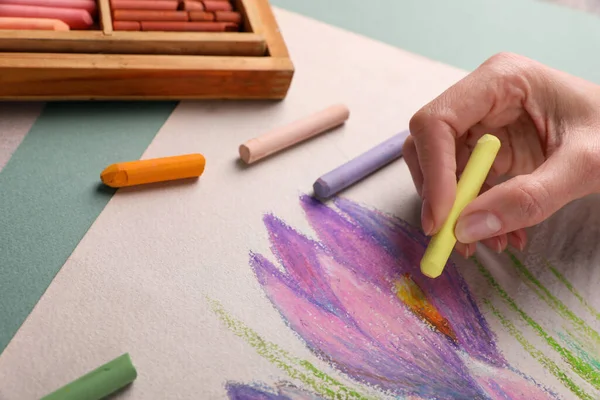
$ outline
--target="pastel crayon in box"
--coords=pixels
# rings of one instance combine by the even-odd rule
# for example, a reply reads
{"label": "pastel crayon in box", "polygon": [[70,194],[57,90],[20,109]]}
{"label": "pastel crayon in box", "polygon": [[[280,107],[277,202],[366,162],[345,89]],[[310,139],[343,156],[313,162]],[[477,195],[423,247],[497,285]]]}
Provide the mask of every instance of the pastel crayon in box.
{"label": "pastel crayon in box", "polygon": [[[286,96],[294,74],[294,67],[268,0],[10,0],[10,8],[0,2],[0,100],[168,100],[191,99],[282,99]],[[75,11],[87,8],[86,14]],[[43,4],[52,4],[53,11]]]}

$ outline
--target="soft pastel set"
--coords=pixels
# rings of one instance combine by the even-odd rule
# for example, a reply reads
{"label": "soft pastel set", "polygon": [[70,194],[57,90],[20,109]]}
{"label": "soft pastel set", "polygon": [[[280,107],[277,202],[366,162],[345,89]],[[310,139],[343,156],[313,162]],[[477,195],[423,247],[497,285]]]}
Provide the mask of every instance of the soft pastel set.
{"label": "soft pastel set", "polygon": [[96,99],[129,100],[234,99],[282,99],[286,96],[294,74],[294,68],[268,0],[0,0],[0,100],[92,100]]}
{"label": "soft pastel set", "polygon": [[207,0],[203,1],[193,0],[110,0],[111,14],[114,30],[137,31],[151,31],[216,32],[239,31],[242,17],[229,0]]}

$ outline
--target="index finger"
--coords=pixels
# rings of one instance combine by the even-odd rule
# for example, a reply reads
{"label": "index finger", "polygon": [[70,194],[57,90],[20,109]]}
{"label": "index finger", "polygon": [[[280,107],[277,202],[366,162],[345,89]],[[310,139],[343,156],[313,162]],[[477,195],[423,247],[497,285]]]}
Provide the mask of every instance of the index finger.
{"label": "index finger", "polygon": [[490,62],[496,62],[492,59],[452,86],[431,102],[419,110],[410,120],[409,127],[416,148],[423,179],[422,194],[424,209],[422,215],[422,225],[428,234],[435,234],[442,226],[450,211],[455,200],[457,183],[456,174],[456,140],[487,116],[495,105],[498,97],[502,95],[502,91],[500,75],[495,68],[490,68]]}

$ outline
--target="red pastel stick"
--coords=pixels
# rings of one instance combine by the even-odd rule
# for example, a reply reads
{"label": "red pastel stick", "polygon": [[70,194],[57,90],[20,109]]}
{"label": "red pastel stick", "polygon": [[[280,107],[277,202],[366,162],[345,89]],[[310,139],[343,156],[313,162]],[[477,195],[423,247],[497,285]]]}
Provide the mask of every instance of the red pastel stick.
{"label": "red pastel stick", "polygon": [[214,21],[215,19],[215,14],[210,12],[198,11],[191,11],[190,10],[189,15],[191,21]]}
{"label": "red pastel stick", "polygon": [[95,14],[97,10],[97,4],[95,0],[0,0],[0,5],[4,4],[19,5],[42,6],[44,7],[55,8],[82,9],[92,14]]}
{"label": "red pastel stick", "polygon": [[226,22],[241,23],[242,19],[242,17],[241,13],[233,11],[216,11],[215,13],[216,19],[217,21]]}
{"label": "red pastel stick", "polygon": [[140,22],[134,21],[114,21],[113,24],[113,29],[116,31],[139,31],[141,30],[141,26]]}
{"label": "red pastel stick", "polygon": [[174,11],[152,10],[113,10],[113,19],[116,21],[120,20],[123,21],[182,21],[188,21],[188,13],[184,11]]}
{"label": "red pastel stick", "polygon": [[177,10],[178,6],[178,0],[159,0],[161,1],[153,0],[110,0],[111,8],[114,10],[120,9],[125,10],[125,9],[134,10]]}
{"label": "red pastel stick", "polygon": [[4,4],[0,4],[0,17],[42,18],[55,19],[63,21],[72,29],[84,29],[88,28],[93,24],[93,20],[89,12],[81,9],[58,8],[37,6],[20,5]]}
{"label": "red pastel stick", "polygon": [[184,10],[189,11],[194,10],[199,11],[203,11],[204,9],[204,5],[199,1],[186,0],[182,2],[182,4],[181,8]]}
{"label": "red pastel stick", "polygon": [[206,11],[232,11],[233,9],[232,5],[228,1],[210,0],[203,0],[204,7]]}
{"label": "red pastel stick", "polygon": [[180,22],[158,21],[142,21],[141,23],[142,31],[180,31],[187,32],[185,31],[210,32],[220,32],[236,30],[237,26],[236,24],[216,22]]}

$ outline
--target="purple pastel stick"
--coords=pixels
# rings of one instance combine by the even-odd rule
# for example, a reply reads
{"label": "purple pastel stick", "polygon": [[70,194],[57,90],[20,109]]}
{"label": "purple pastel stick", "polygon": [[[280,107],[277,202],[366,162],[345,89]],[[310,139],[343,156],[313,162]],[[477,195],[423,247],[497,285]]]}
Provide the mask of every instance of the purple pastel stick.
{"label": "purple pastel stick", "polygon": [[401,157],[403,144],[410,133],[406,130],[392,137],[380,144],[317,179],[313,185],[313,189],[316,196],[323,199],[329,198],[367,176],[396,159]]}

